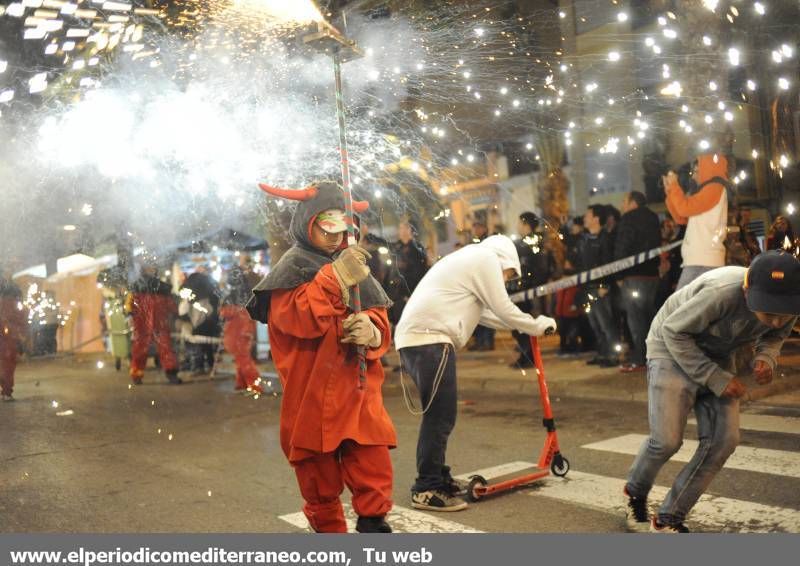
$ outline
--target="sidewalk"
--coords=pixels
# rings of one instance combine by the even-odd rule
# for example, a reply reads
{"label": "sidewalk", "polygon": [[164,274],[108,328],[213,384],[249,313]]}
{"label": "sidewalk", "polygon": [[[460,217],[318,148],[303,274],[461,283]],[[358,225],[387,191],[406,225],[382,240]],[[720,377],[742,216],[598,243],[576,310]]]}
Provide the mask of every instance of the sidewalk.
{"label": "sidewalk", "polygon": [[[551,398],[564,396],[624,401],[647,401],[647,386],[645,373],[623,374],[616,368],[601,368],[585,365],[591,355],[584,355],[570,359],[562,359],[555,356],[559,342],[558,337],[547,337],[540,340],[545,373]],[[495,352],[470,352],[463,350],[458,353],[457,372],[462,398],[466,400],[485,392],[517,393],[527,395],[538,394],[538,384],[534,369],[526,370],[513,369],[508,366],[518,357],[510,334],[498,332]],[[795,340],[785,346],[778,373],[772,383],[766,386],[759,386],[748,376],[743,376],[743,381],[749,387],[745,402],[757,401],[768,397],[779,400],[783,405],[800,407],[800,341]],[[392,387],[399,387],[399,375],[387,368],[387,386],[391,392]],[[392,367],[399,365],[399,357],[395,352],[387,356]]]}

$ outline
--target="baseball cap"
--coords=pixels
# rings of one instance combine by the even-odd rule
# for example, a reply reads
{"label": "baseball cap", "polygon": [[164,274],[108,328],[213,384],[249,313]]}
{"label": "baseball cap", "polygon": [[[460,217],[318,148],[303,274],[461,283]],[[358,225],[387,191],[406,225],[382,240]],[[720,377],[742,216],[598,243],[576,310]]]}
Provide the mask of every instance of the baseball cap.
{"label": "baseball cap", "polygon": [[747,290],[747,305],[750,310],[775,314],[800,315],[800,261],[788,252],[782,251],[767,251],[756,256],[747,272],[744,285]]}
{"label": "baseball cap", "polygon": [[339,233],[347,230],[347,225],[344,211],[333,208],[324,211],[317,215],[316,220],[320,227],[329,233]]}

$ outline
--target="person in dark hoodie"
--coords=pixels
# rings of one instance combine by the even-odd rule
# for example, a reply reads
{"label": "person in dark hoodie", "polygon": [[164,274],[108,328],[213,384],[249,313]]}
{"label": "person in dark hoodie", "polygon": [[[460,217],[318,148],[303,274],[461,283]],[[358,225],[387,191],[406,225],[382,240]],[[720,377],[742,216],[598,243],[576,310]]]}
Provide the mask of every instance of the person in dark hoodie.
{"label": "person in dark hoodie", "polygon": [[177,377],[178,365],[171,341],[170,315],[176,313],[176,305],[169,285],[157,277],[157,267],[151,263],[145,263],[142,267],[140,276],[131,286],[125,301],[124,311],[132,316],[133,333],[130,372],[130,376],[134,384],[141,384],[147,360],[150,343],[155,341],[160,363],[170,384],[179,384],[183,381]]}
{"label": "person in dark hoodie", "polygon": [[[619,275],[622,295],[629,329],[631,333],[632,347],[628,362],[619,368],[624,373],[644,371],[646,360],[646,336],[655,311],[656,296],[659,288],[659,258],[655,257],[651,260],[630,268]],[[623,202],[623,215],[619,223],[614,248],[614,259],[618,260],[659,247],[661,243],[660,224],[658,216],[648,208],[645,194],[633,190],[625,196]]]}
{"label": "person in dark hoodie", "polygon": [[214,279],[208,274],[205,266],[199,265],[195,272],[189,275],[182,285],[180,291],[181,297],[188,301],[188,313],[181,312],[184,319],[188,319],[192,326],[192,335],[200,339],[187,344],[187,353],[189,357],[190,368],[197,373],[206,373],[206,365],[209,372],[214,366],[215,361],[216,343],[220,335],[220,291]]}
{"label": "person in dark hoodie", "polygon": [[[585,284],[581,290],[581,303],[586,304],[587,313],[596,341],[597,356],[586,363],[590,365],[598,365],[602,367],[611,367],[616,365],[617,354],[615,348],[619,339],[619,329],[614,320],[612,305],[612,299],[608,282],[603,279],[598,279]],[[578,246],[577,259],[577,271],[587,271],[612,261],[613,250],[608,235],[603,227],[606,220],[606,208],[601,205],[590,205],[584,216],[584,225],[586,229]]]}
{"label": "person in dark hoodie", "polygon": [[[521,271],[521,276],[511,281],[507,286],[508,292],[511,294],[532,289],[546,282],[555,269],[553,256],[544,249],[544,235],[535,231],[539,225],[539,219],[535,213],[529,211],[521,213],[518,220],[518,230],[519,238],[514,241],[520,261]],[[519,355],[518,359],[509,365],[515,369],[533,368],[533,356],[530,339],[528,335],[512,330],[512,336],[516,339]],[[538,297],[532,300],[528,300],[518,305],[522,311],[536,316],[544,313],[544,301]]]}
{"label": "person in dark hoodie", "polygon": [[[383,403],[381,388],[385,375],[379,358],[390,348],[391,336],[387,310],[391,303],[380,284],[372,277],[366,264],[371,254],[356,244],[345,247],[346,216],[343,190],[334,182],[323,182],[295,191],[260,185],[269,194],[300,202],[293,214],[290,231],[296,243],[255,288],[247,308],[253,318],[268,325],[273,358],[284,392],[281,403],[280,436],[282,449],[294,469],[305,504],[303,510],[314,532],[347,532],[340,496],[345,484],[352,493],[353,507],[358,516],[357,532],[392,532],[384,517],[392,507],[393,470],[388,450],[396,446],[396,432]],[[353,286],[360,290],[361,312],[353,312]],[[359,372],[359,349],[363,349],[366,360],[365,376]],[[367,202],[353,202],[355,212],[364,212]]]}

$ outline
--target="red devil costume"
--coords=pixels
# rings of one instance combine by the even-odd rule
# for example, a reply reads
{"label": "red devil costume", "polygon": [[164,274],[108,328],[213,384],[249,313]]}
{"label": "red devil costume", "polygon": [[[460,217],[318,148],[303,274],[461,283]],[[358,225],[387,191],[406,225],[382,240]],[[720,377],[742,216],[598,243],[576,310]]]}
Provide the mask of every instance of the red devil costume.
{"label": "red devil costume", "polygon": [[[261,186],[269,194],[300,201],[292,218],[291,233],[296,243],[280,260],[268,276],[256,286],[248,310],[256,320],[267,323],[274,362],[283,386],[280,427],[281,446],[296,474],[305,505],[303,511],[316,532],[347,532],[340,496],[345,484],[352,493],[353,508],[359,516],[357,528],[360,532],[391,532],[383,518],[391,508],[392,468],[388,450],[396,445],[395,429],[383,405],[381,388],[384,376],[380,358],[390,347],[390,328],[386,309],[392,304],[377,281],[370,276],[359,284],[362,308],[381,335],[380,346],[366,349],[366,383],[360,388],[357,348],[340,342],[344,336],[343,321],[353,310],[343,300],[343,293],[331,264],[339,252],[331,257],[313,246],[310,239],[311,227],[319,214],[330,209],[345,210],[342,188],[326,181],[297,192]],[[354,211],[366,211],[367,203],[354,202]]]}
{"label": "red devil costume", "polygon": [[230,290],[220,311],[220,315],[225,321],[223,332],[223,343],[225,350],[233,356],[236,369],[236,379],[235,386],[236,390],[247,390],[256,393],[261,393],[262,389],[258,383],[260,376],[256,363],[251,354],[256,330],[254,322],[243,305],[249,300],[252,290],[252,285],[243,269],[235,266],[230,272],[228,278]]}
{"label": "red devil costume", "polygon": [[14,383],[14,377],[18,356],[18,344],[22,339],[26,330],[26,318],[21,306],[22,295],[19,288],[12,282],[0,277],[0,388],[3,400],[12,400],[12,394]]}
{"label": "red devil costume", "polygon": [[160,362],[170,383],[177,384],[182,382],[177,376],[177,360],[171,342],[169,316],[178,312],[172,296],[170,286],[152,275],[144,274],[132,285],[126,301],[126,312],[132,313],[133,333],[130,375],[135,383],[141,383],[148,355],[148,350],[151,342],[155,341]]}

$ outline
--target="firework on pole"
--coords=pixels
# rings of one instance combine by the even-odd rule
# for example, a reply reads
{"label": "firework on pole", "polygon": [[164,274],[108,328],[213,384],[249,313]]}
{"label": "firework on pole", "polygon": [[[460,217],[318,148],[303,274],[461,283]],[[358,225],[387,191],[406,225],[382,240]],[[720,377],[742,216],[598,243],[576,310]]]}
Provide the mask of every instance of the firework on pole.
{"label": "firework on pole", "polygon": [[[313,24],[310,32],[302,36],[302,43],[332,56],[335,84],[335,94],[339,136],[339,142],[342,184],[344,191],[345,208],[348,236],[347,242],[349,246],[356,245],[355,227],[350,174],[349,157],[347,147],[345,111],[341,75],[341,64],[349,60],[363,56],[353,41],[348,39],[330,24],[324,21],[318,21]],[[364,347],[360,345],[358,349],[359,365],[359,389],[364,390],[366,379],[366,357]],[[362,311],[359,286],[355,285],[350,292],[353,302],[353,310],[357,313]]]}

